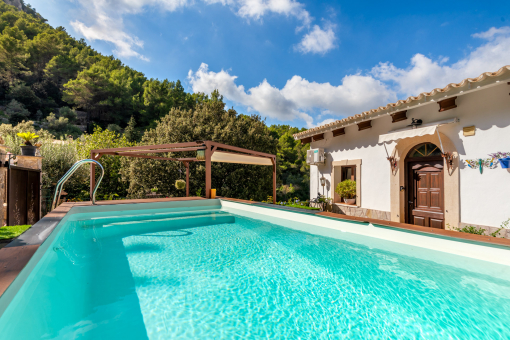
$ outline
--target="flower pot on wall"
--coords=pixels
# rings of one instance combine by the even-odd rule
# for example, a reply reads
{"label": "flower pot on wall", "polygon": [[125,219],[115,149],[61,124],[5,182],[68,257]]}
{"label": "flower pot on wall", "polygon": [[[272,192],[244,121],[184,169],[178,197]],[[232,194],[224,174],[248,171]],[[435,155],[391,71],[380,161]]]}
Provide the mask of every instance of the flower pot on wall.
{"label": "flower pot on wall", "polygon": [[356,199],[354,198],[350,199],[346,198],[344,198],[344,202],[349,205],[354,205],[356,201]]}
{"label": "flower pot on wall", "polygon": [[510,157],[505,157],[507,158],[503,158],[499,159],[500,164],[502,168],[508,169],[510,166]]}
{"label": "flower pot on wall", "polygon": [[25,146],[21,146],[21,154],[24,156],[35,156],[37,149],[37,147],[36,146],[28,145],[23,145]]}

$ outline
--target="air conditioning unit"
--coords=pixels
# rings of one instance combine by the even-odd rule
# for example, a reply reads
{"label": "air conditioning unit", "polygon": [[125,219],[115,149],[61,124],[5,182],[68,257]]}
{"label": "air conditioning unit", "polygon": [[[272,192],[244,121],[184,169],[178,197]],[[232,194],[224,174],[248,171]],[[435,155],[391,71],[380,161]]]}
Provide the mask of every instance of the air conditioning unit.
{"label": "air conditioning unit", "polygon": [[325,154],[323,148],[316,148],[318,149],[313,149],[307,150],[307,164],[311,165],[324,164],[326,160]]}

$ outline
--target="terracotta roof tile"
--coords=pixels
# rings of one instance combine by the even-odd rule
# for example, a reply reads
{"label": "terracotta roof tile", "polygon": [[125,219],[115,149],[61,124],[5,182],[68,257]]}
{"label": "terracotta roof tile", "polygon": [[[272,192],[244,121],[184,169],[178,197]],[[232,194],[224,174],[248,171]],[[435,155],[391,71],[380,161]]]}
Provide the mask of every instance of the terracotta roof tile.
{"label": "terracotta roof tile", "polygon": [[495,72],[485,72],[475,78],[467,78],[459,83],[451,83],[442,88],[436,88],[429,92],[423,92],[416,96],[411,96],[404,100],[399,100],[394,103],[390,103],[385,106],[380,106],[380,107],[338,120],[334,122],[316,127],[293,135],[296,140],[305,137],[307,137],[313,133],[322,132],[329,128],[338,128],[350,123],[355,120],[369,116],[382,111],[400,106],[404,104],[408,104],[422,100],[426,97],[430,97],[442,93],[446,93],[454,89],[461,88],[469,84],[474,83],[481,82],[489,78],[499,77],[506,73],[510,73],[510,65],[506,65]]}

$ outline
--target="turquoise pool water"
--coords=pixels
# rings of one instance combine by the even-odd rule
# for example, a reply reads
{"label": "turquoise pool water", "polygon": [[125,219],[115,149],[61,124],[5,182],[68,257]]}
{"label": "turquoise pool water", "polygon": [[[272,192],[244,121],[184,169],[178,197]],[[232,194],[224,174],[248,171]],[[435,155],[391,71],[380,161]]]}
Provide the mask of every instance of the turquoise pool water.
{"label": "turquoise pool water", "polygon": [[76,215],[79,220],[65,224],[0,319],[1,339],[254,339],[263,338],[282,339],[506,339],[510,338],[510,282],[505,280],[381,249],[406,246],[340,232],[335,238],[320,236],[219,210],[201,210],[184,212],[134,212],[121,216]]}

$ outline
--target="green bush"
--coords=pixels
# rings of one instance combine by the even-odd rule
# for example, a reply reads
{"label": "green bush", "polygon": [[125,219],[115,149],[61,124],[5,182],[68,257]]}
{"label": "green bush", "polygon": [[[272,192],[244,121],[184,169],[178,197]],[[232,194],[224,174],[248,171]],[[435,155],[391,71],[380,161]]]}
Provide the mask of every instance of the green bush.
{"label": "green bush", "polygon": [[[145,132],[140,145],[154,145],[208,140],[246,148],[257,151],[275,154],[277,145],[264,122],[259,116],[254,115],[250,116],[239,114],[232,109],[225,111],[223,102],[202,104],[192,111],[176,109],[172,109],[170,113],[157,122],[156,127]],[[225,197],[261,200],[272,192],[272,167],[241,164],[219,163],[212,163],[211,187],[216,188],[218,193]],[[130,158],[124,157],[122,161],[122,170],[123,180],[129,183],[129,198],[135,198],[144,197],[149,189],[156,186],[163,192],[176,196],[180,194],[174,183],[186,170],[182,163],[173,161],[141,158]],[[189,167],[190,176],[189,189],[191,193],[204,186],[205,167],[203,162],[190,162]],[[158,154],[164,157],[180,157],[185,158],[196,157],[197,151],[169,153]]]}
{"label": "green bush", "polygon": [[77,116],[76,112],[72,109],[68,107],[63,107],[59,109],[59,117],[67,118],[69,123],[71,124],[75,124],[77,120]]}
{"label": "green bush", "polygon": [[9,123],[10,123],[14,125],[23,122],[24,120],[28,120],[30,113],[24,106],[23,104],[13,99],[7,106],[5,110],[5,112],[9,117]]}
{"label": "green bush", "polygon": [[46,126],[48,130],[53,134],[59,138],[66,138],[71,135],[73,138],[78,138],[83,132],[77,127],[69,122],[69,119],[65,117],[57,117],[54,113],[50,113],[48,117],[46,117],[46,122],[47,120]]}
{"label": "green bush", "polygon": [[459,228],[458,230],[459,232],[473,234],[479,235],[483,235],[485,234],[485,230],[480,228],[480,229],[477,228],[473,226],[466,226],[462,228]]}
{"label": "green bush", "polygon": [[353,181],[349,179],[350,180],[345,180],[338,184],[336,189],[335,191],[340,197],[344,198],[351,199],[356,197],[356,181]]}
{"label": "green bush", "polygon": [[119,125],[115,124],[110,124],[107,126],[107,130],[113,131],[114,132],[118,134],[122,134],[122,129]]}

